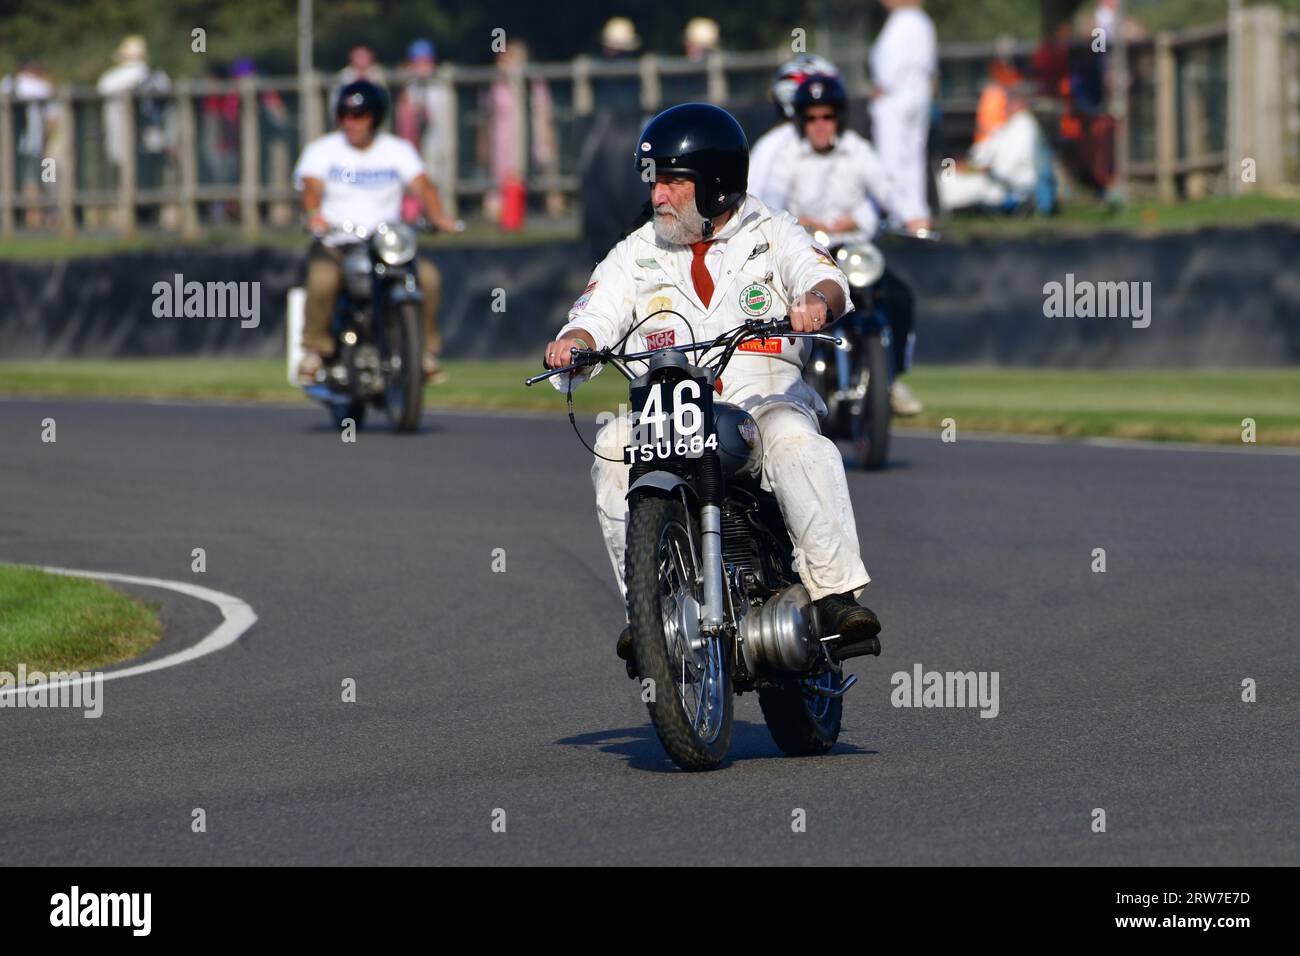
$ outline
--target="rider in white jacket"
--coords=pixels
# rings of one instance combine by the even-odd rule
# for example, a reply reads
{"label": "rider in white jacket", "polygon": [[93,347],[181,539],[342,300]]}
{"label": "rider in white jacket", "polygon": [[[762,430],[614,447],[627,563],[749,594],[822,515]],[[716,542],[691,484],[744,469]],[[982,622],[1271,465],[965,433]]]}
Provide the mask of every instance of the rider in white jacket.
{"label": "rider in white jacket", "polygon": [[769,95],[778,115],[778,124],[759,137],[751,147],[748,184],[748,192],[759,197],[768,207],[783,208],[779,197],[772,191],[775,159],[799,139],[793,102],[795,93],[806,78],[813,75],[839,76],[838,71],[834,64],[826,58],[811,54],[800,54],[780,66],[773,81]]}
{"label": "rider in white jacket", "polygon": [[[631,330],[625,351],[707,340],[750,319],[789,317],[795,331],[816,331],[846,312],[848,285],[841,271],[789,214],[771,211],[747,191],[748,145],[736,120],[718,107],[695,103],[675,107],[654,118],[643,132],[637,153],[639,168],[651,170],[654,218],[614,247],[597,268],[544,359],[549,368],[569,365],[571,349],[613,347]],[[828,631],[865,639],[879,632],[879,619],[855,600],[870,580],[862,561],[840,450],[817,429],[821,400],[801,379],[805,340],[775,339],[743,345],[721,378],[721,400],[741,406],[754,416],[763,438],[762,484],[775,494],[796,547],[796,569],[827,623]],[[601,428],[594,447],[599,456],[592,468],[599,520],[619,587],[623,588],[629,466],[622,464],[622,449],[629,440],[629,423],[623,417]],[[627,629],[619,639],[619,656],[628,661],[632,649]],[[552,380],[560,390],[570,387],[564,376]]]}
{"label": "rider in white jacket", "polygon": [[[844,124],[848,93],[837,77],[813,75],[804,80],[796,92],[794,103],[799,137],[775,161],[769,191],[778,205],[793,214],[808,231],[825,233],[831,245],[872,238],[880,227],[881,213],[897,212],[901,201],[898,180],[886,167],[869,142]],[[889,321],[892,336],[894,376],[889,390],[893,413],[902,416],[917,415],[924,407],[899,377],[910,368],[915,339],[912,291],[888,268],[876,291],[877,301]]]}

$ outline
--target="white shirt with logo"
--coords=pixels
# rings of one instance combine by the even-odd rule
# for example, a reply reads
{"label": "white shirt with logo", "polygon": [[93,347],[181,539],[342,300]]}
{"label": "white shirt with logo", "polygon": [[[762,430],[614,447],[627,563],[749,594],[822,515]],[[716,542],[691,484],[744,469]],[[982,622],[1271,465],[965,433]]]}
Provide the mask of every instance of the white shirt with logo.
{"label": "white shirt with logo", "polygon": [[[595,349],[614,345],[635,326],[621,352],[708,341],[754,317],[769,320],[785,318],[793,302],[823,280],[835,281],[848,301],[848,285],[843,273],[830,257],[788,213],[770,210],[756,196],[748,195],[721,229],[703,259],[715,284],[708,306],[702,302],[691,276],[692,252],[689,246],[664,243],[655,235],[653,222],[647,223],[614,247],[593,273],[586,289],[574,304],[560,336],[580,328],[593,335]],[[802,381],[801,371],[807,352],[806,340],[781,338],[750,342],[741,347],[723,373],[721,399],[749,409],[770,401],[791,402],[822,413],[825,408],[814,390]],[[550,379],[558,390],[568,389],[565,375]],[[694,364],[719,352],[697,353]],[[587,377],[585,371],[574,376],[575,384]]]}
{"label": "white shirt with logo", "polygon": [[[422,159],[410,143],[392,134],[379,132],[367,149],[361,150],[350,145],[340,130],[313,141],[305,148],[294,171],[295,188],[302,190],[305,178],[318,179],[325,185],[320,213],[332,227],[347,222],[371,230],[381,222],[400,220],[401,204],[406,187],[425,171]],[[346,237],[330,237],[326,243],[347,241]]]}

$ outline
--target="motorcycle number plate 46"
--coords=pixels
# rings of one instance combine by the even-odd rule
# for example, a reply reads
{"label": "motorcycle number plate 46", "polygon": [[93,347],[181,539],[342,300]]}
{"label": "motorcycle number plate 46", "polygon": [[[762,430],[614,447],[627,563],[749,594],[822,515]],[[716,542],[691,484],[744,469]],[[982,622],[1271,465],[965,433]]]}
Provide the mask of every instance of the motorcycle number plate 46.
{"label": "motorcycle number plate 46", "polygon": [[657,382],[631,389],[631,439],[624,451],[624,463],[700,458],[705,450],[717,448],[717,438],[713,426],[713,390],[703,377],[682,379],[675,382]]}

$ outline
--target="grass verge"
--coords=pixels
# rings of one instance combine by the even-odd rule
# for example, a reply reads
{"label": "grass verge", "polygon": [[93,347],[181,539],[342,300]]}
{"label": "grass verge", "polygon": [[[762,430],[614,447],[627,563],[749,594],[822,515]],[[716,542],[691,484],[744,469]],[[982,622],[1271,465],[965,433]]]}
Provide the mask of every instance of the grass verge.
{"label": "grass verge", "polygon": [[161,639],[161,625],[154,607],[99,582],[49,573],[30,568],[0,565],[0,670],[15,674],[21,662],[30,671],[91,670],[136,656]]}
{"label": "grass verge", "polygon": [[[900,422],[908,426],[938,430],[945,418],[955,419],[959,430],[1021,433],[1078,437],[1109,437],[1241,444],[1244,418],[1255,420],[1259,444],[1300,446],[1300,369],[1218,370],[1050,370],[931,365],[914,370],[907,379],[927,408],[920,417]],[[284,364],[278,360],[144,359],[136,360],[73,360],[53,362],[0,362],[0,394],[303,401],[302,393],[286,383]],[[428,407],[550,411],[563,412],[564,396],[545,383],[525,389],[522,379],[541,370],[538,363],[526,361],[448,361],[449,383],[427,390]],[[585,415],[613,408],[626,401],[626,385],[615,372],[608,370],[575,392],[575,407]]]}

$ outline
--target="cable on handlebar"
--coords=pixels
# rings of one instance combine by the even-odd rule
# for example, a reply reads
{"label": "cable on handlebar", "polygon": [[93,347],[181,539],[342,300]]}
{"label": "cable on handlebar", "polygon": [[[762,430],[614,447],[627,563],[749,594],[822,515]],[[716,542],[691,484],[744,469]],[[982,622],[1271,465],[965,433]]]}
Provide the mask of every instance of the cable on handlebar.
{"label": "cable on handlebar", "polygon": [[571,372],[567,383],[566,400],[569,421],[581,443],[594,457],[619,464],[625,464],[624,459],[616,459],[605,456],[596,451],[592,446],[588,445],[577,426],[573,401],[573,389],[572,374]]}
{"label": "cable on handlebar", "polygon": [[[631,326],[625,335],[612,347],[611,351],[617,351],[623,347],[634,331],[651,318],[665,313],[677,316],[686,324],[691,335],[691,346],[698,344],[694,329],[689,320],[683,314],[671,309],[660,309],[647,315]],[[625,354],[620,351],[620,355]]]}

